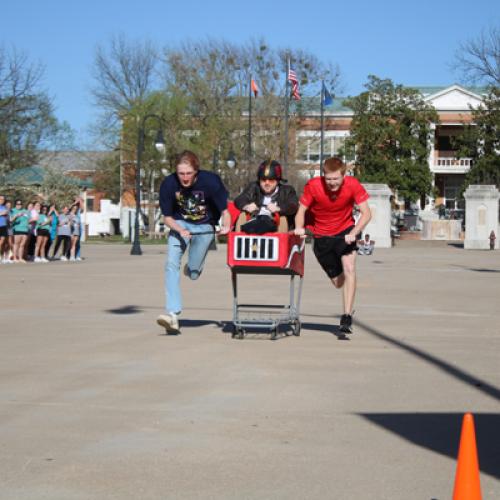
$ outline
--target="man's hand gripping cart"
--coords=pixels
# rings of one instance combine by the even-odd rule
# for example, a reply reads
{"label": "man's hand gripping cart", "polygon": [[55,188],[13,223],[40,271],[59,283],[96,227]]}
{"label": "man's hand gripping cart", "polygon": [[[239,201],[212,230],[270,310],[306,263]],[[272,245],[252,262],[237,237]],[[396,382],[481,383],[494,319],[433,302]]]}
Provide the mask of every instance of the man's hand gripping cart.
{"label": "man's hand gripping cart", "polygon": [[[300,305],[304,267],[304,256],[305,240],[290,233],[266,233],[262,235],[254,235],[241,232],[230,232],[228,236],[228,265],[231,269],[233,293],[233,327],[232,334],[233,338],[243,339],[247,329],[270,331],[272,340],[277,338],[279,326],[286,325],[290,327],[293,335],[299,336],[301,328],[300,315]],[[238,299],[238,274],[284,275],[290,277],[289,304],[239,304]],[[298,286],[296,286],[296,276],[298,276]]]}

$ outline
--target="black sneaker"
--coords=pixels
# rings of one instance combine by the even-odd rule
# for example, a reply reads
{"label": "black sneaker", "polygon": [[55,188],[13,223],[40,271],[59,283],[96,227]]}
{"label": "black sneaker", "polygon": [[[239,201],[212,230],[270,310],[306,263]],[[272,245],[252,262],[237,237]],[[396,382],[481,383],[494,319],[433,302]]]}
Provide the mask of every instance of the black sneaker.
{"label": "black sneaker", "polygon": [[343,314],[340,319],[340,326],[339,331],[343,333],[352,333],[352,315],[347,314]]}

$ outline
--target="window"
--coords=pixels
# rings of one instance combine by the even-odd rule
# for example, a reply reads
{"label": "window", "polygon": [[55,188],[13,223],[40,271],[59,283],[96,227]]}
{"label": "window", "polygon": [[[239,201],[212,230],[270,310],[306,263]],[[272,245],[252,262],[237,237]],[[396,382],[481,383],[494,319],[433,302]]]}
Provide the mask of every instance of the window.
{"label": "window", "polygon": [[[297,138],[297,150],[296,157],[298,161],[314,163],[320,161],[321,145],[320,134],[317,132],[299,134]],[[336,155],[340,155],[349,161],[353,161],[353,155],[345,155],[345,145],[346,135],[332,135],[325,133],[324,142],[324,159]]]}
{"label": "window", "polygon": [[94,197],[87,197],[86,200],[86,211],[94,211]]}

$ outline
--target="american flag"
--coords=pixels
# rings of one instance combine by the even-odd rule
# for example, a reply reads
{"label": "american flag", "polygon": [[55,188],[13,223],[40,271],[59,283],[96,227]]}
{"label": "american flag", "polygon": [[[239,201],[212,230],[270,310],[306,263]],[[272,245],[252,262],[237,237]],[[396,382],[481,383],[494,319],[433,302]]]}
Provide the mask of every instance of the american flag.
{"label": "american flag", "polygon": [[288,75],[288,79],[291,83],[292,87],[292,91],[291,91],[293,99],[299,101],[301,98],[299,92],[299,85],[296,73],[293,69],[289,63]]}

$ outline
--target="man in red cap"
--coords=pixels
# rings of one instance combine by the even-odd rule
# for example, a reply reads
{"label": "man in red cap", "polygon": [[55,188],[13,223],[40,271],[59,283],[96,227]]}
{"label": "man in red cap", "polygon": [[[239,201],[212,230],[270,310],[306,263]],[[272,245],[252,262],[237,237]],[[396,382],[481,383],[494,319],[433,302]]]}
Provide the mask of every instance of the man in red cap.
{"label": "man in red cap", "polygon": [[[323,176],[312,179],[305,185],[295,220],[295,234],[305,236],[306,212],[310,218],[307,225],[314,235],[314,254],[335,288],[343,288],[344,313],[340,320],[340,333],[352,333],[352,319],[354,299],[356,290],[356,273],[355,266],[358,235],[362,232],[371,219],[371,213],[368,203],[369,195],[357,179],[350,176],[345,176],[346,166],[338,156],[325,160]],[[361,214],[356,224],[353,215],[354,204],[358,206]]]}
{"label": "man in red cap", "polygon": [[275,215],[286,217],[289,223],[293,223],[293,219],[298,207],[298,198],[294,187],[283,184],[281,164],[274,160],[267,160],[258,165],[257,180],[247,185],[240,195],[235,198],[234,203],[237,208],[249,215],[251,219],[240,228],[243,232],[261,234],[267,232],[273,232],[278,229],[274,219]]}

